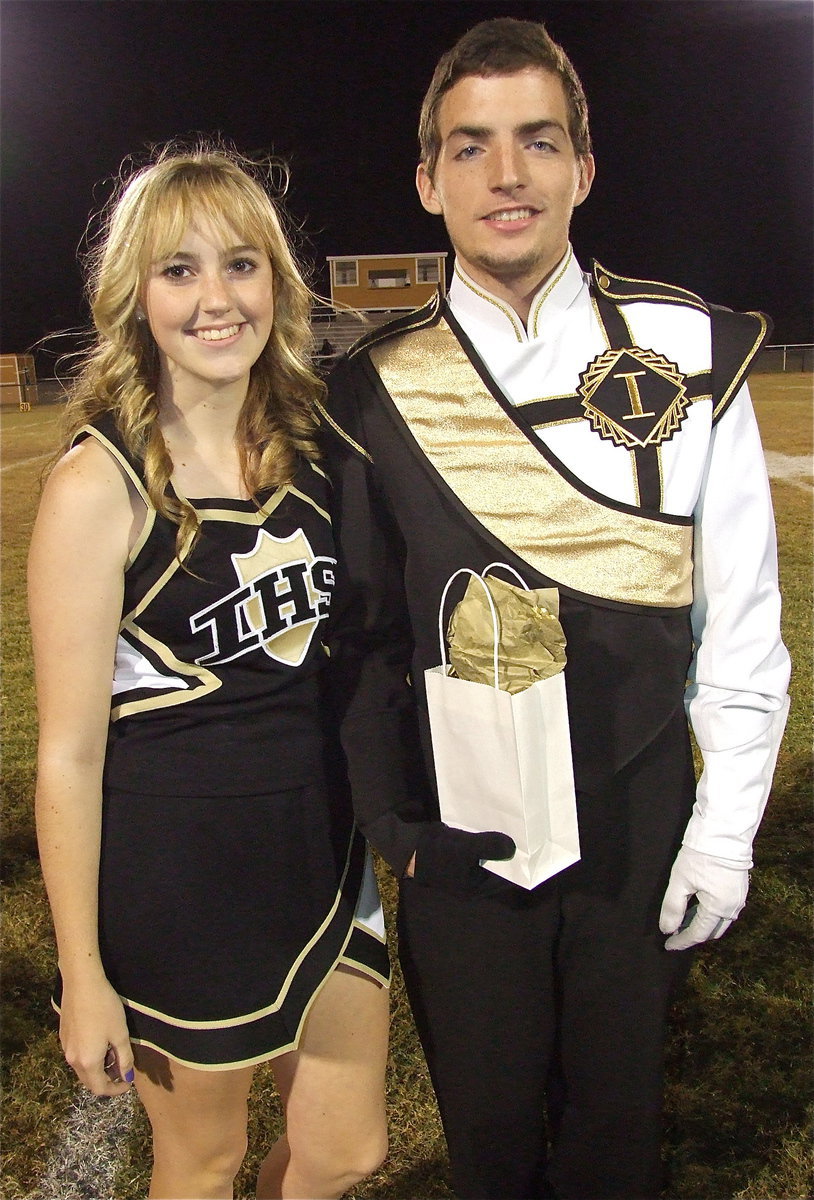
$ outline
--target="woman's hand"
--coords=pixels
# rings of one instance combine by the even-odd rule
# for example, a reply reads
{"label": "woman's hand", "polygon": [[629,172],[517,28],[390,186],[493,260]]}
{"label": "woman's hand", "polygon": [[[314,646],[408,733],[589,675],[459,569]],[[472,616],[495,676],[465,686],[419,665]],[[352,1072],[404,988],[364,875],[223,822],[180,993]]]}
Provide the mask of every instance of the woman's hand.
{"label": "woman's hand", "polygon": [[116,1096],[128,1091],[134,1077],[133,1054],[121,1001],[107,980],[103,978],[99,981],[63,984],[60,1026],[60,1041],[67,1061],[76,1073],[81,1083],[97,1096]]}

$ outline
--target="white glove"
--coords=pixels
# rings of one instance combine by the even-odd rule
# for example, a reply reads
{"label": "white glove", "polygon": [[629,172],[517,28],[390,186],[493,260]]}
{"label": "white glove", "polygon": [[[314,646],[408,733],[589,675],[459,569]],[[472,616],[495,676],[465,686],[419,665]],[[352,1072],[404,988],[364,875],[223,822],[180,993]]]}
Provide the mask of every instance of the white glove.
{"label": "white glove", "polygon": [[[749,885],[749,871],[741,863],[707,854],[684,845],[680,848],[673,866],[661,909],[659,925],[662,933],[671,935],[665,943],[666,950],[680,950],[722,936],[744,908]],[[695,894],[698,904],[687,909],[689,898]]]}

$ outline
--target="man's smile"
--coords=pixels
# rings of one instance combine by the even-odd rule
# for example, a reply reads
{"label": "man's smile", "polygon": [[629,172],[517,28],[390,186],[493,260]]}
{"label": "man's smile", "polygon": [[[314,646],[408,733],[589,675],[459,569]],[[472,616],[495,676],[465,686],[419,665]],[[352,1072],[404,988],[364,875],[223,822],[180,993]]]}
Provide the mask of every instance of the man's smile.
{"label": "man's smile", "polygon": [[538,214],[539,210],[528,207],[521,208],[508,208],[496,210],[486,215],[483,220],[505,223],[517,222],[530,219]]}

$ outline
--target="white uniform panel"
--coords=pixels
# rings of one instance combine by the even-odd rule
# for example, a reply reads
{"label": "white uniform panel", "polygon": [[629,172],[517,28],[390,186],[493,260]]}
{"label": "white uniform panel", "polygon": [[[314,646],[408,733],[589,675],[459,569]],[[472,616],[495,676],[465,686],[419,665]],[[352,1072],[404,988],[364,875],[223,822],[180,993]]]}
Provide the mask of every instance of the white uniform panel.
{"label": "white uniform panel", "polygon": [[[687,696],[688,713],[706,761],[695,809],[686,838],[695,849],[751,864],[751,843],[765,805],[785,718],[790,659],[780,639],[775,533],[767,473],[748,389],[745,385],[713,428],[711,399],[694,400],[676,433],[659,448],[665,513],[695,518],[693,627],[696,649]],[[608,348],[592,302],[588,281],[570,250],[532,304],[527,329],[505,303],[485,293],[456,266],[448,301],[453,313],[509,400],[517,405],[574,394],[587,364]],[[632,452],[599,436],[584,418],[541,427],[537,435],[570,472],[612,501],[638,503]],[[697,308],[674,303],[637,302],[623,305],[623,315],[638,346],[667,357],[685,376],[710,370],[711,363],[710,320]]]}

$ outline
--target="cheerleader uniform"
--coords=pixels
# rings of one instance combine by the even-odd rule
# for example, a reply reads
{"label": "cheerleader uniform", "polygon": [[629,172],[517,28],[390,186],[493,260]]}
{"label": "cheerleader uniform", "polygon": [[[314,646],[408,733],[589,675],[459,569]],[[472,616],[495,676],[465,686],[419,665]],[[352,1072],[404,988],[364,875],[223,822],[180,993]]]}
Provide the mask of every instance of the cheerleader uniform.
{"label": "cheerleader uniform", "polygon": [[128,455],[110,413],[79,432],[76,442],[92,436],[114,456],[148,508],[144,526],[127,564],[112,691],[111,723],[105,766],[99,889],[99,944],[106,975],[123,1002],[132,1042],[157,1049],[178,1063],[212,1071],[254,1064],[296,1048],[310,1005],[337,964],[350,965],[385,985],[390,981],[383,918],[369,855],[355,826],[340,755],[332,739],[323,634],[336,578],[336,562],[323,472],[303,459],[292,481],[253,500],[194,499],[201,532],[183,566],[176,555],[177,527],[151,506],[140,464]]}

